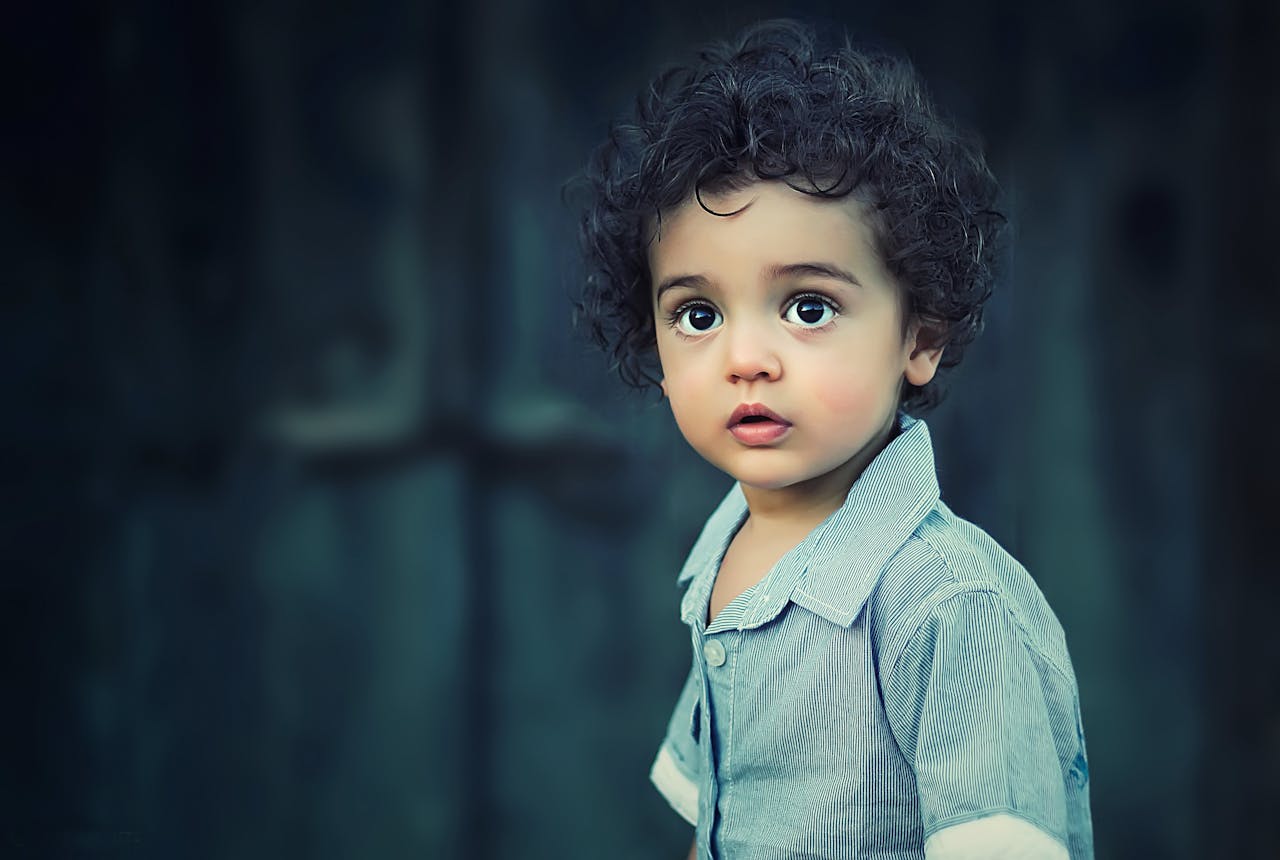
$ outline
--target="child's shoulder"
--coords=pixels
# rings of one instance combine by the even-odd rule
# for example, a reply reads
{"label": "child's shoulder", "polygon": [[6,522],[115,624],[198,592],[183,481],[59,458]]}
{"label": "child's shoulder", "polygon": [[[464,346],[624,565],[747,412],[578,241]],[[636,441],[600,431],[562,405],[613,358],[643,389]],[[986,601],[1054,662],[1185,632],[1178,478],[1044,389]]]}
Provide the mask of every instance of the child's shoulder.
{"label": "child's shoulder", "polygon": [[953,618],[956,604],[979,598],[1001,606],[1015,622],[1013,628],[1026,644],[1068,676],[1072,672],[1062,627],[1029,571],[984,530],[954,513],[940,501],[903,545],[889,560],[868,603],[869,623],[883,659],[901,649],[917,631],[944,612]]}

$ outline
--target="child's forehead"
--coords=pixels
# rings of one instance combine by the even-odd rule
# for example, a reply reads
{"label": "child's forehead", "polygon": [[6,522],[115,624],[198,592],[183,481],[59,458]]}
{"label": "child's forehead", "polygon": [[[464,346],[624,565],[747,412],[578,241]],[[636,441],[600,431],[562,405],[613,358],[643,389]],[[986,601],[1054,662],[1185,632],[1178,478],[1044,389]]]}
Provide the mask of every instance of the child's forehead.
{"label": "child's forehead", "polygon": [[820,272],[839,272],[838,281],[850,283],[869,294],[901,296],[900,284],[887,268],[866,214],[866,206],[856,196],[824,197],[803,193],[778,182],[760,183],[728,192],[702,196],[684,203],[662,221],[661,229],[648,246],[650,297],[657,302],[670,286],[699,284],[724,298],[727,293],[743,296],[765,296],[782,285],[809,278]]}
{"label": "child's forehead", "polygon": [[742,253],[768,252],[784,255],[865,256],[874,251],[875,243],[865,204],[856,193],[837,198],[806,193],[775,179],[736,187],[690,194],[682,204],[663,210],[660,217],[650,218],[648,254],[651,268],[691,263],[723,251]]}

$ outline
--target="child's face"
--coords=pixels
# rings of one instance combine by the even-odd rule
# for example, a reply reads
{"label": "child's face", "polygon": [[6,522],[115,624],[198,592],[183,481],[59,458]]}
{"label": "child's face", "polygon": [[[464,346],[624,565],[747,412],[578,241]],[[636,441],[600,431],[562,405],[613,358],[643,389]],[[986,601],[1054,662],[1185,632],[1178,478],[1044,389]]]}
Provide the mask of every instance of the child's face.
{"label": "child's face", "polygon": [[[778,490],[846,473],[850,484],[892,429],[902,379],[921,386],[933,377],[941,349],[916,349],[916,326],[910,326],[904,340],[898,290],[873,247],[859,204],[850,196],[835,201],[806,195],[775,180],[712,196],[703,193],[703,202],[718,212],[742,211],[727,217],[710,214],[692,200],[663,217],[660,238],[651,244],[649,254],[657,345],[664,378],[662,386],[684,437],[703,457],[747,486]],[[734,412],[745,406],[771,415],[741,422]]]}

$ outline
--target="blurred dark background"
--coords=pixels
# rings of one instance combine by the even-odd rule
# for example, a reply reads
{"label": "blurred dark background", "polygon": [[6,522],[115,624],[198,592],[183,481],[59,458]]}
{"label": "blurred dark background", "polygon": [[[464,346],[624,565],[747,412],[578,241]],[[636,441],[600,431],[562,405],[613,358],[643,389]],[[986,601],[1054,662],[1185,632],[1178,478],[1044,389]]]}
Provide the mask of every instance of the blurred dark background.
{"label": "blurred dark background", "polygon": [[4,687],[0,856],[114,858],[679,857],[691,832],[648,784],[647,771],[689,661],[674,579],[683,555],[728,483],[685,447],[660,401],[627,393],[568,323],[575,276],[574,218],[559,190],[656,68],[759,18],[792,15],[912,57],[946,110],[982,134],[1007,193],[1016,235],[987,326],[931,422],[946,500],[997,537],[1028,566],[1062,619],[1080,678],[1099,858],[1276,857],[1280,840],[1280,650],[1275,643],[1275,391],[1280,128],[1277,6],[1263,1],[1053,4],[1016,2],[545,4],[499,0],[476,4],[106,4],[94,10],[29,5],[6,14],[0,351],[4,365]]}

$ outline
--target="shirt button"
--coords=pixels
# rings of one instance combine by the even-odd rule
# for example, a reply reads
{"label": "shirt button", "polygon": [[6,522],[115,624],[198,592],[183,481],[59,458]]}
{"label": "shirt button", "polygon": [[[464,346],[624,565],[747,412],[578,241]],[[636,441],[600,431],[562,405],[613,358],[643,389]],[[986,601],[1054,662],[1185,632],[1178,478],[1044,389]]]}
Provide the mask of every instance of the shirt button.
{"label": "shirt button", "polygon": [[722,644],[716,639],[710,639],[705,642],[703,650],[706,659],[709,665],[713,667],[718,667],[724,664],[726,657],[725,650]]}

